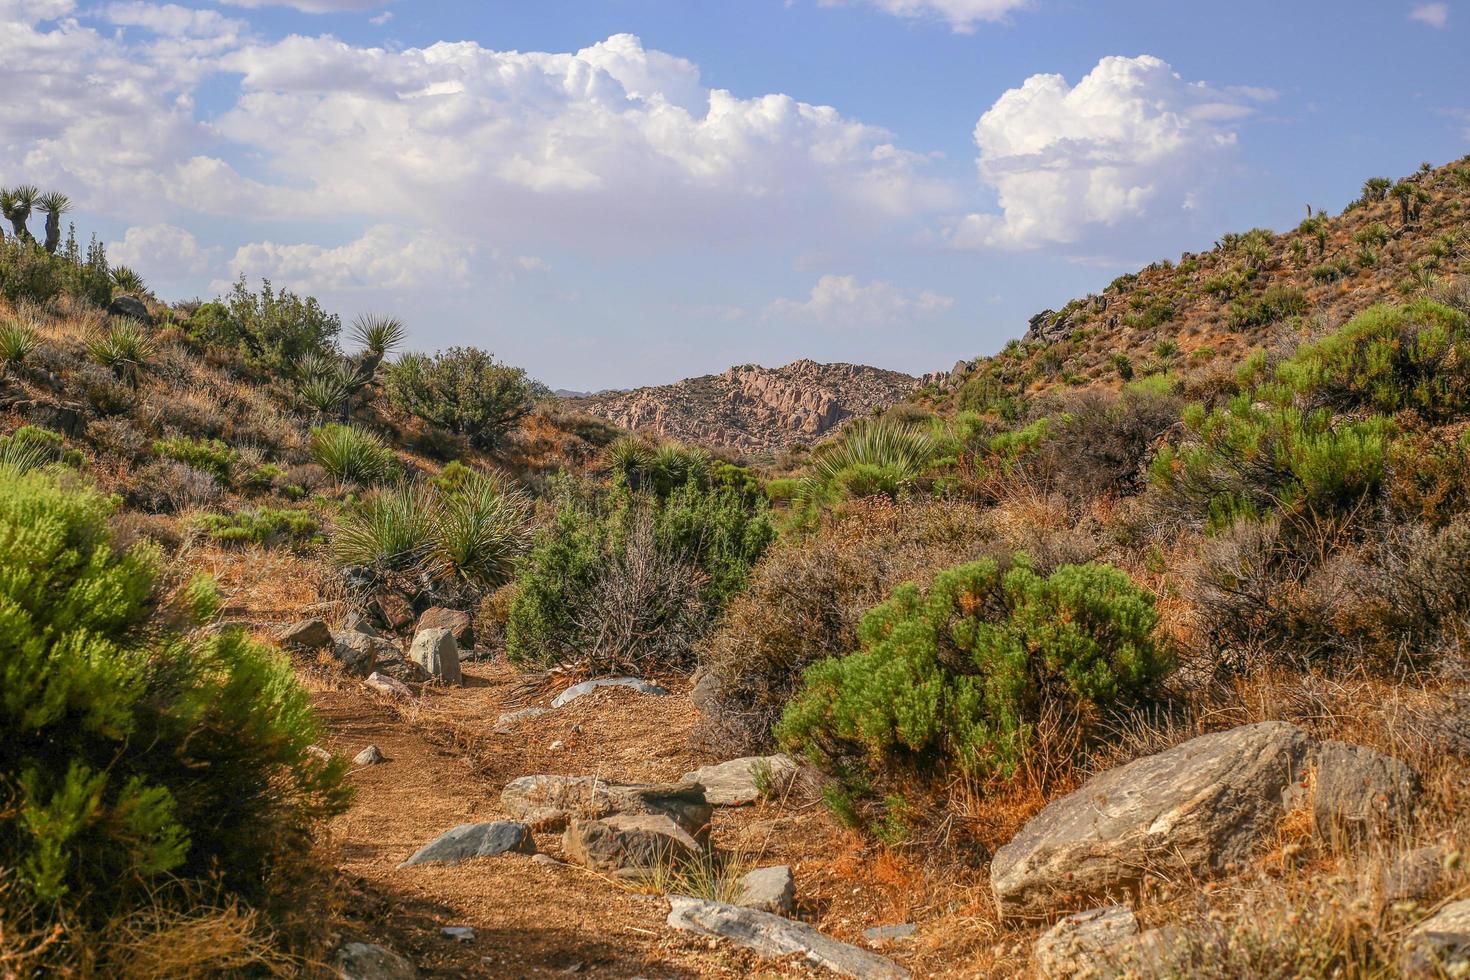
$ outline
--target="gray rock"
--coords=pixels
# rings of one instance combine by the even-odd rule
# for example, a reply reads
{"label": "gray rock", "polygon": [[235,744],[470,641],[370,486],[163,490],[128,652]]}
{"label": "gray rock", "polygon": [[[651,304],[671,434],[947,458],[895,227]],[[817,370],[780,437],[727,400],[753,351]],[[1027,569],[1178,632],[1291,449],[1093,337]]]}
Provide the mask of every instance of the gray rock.
{"label": "gray rock", "polygon": [[511,821],[493,821],[482,823],[460,825],[444,833],[421,848],[398,866],[402,868],[429,863],[458,864],[470,859],[510,853],[533,854],[536,846],[527,825]]}
{"label": "gray rock", "polygon": [[153,319],[142,301],[132,296],[118,296],[108,305],[108,315],[116,317],[124,317],[137,320],[149,325],[153,324]]}
{"label": "gray rock", "polygon": [[333,655],[344,672],[356,676],[366,676],[376,670],[379,662],[388,663],[403,657],[397,645],[388,640],[354,631],[341,631],[332,635],[333,645]]}
{"label": "gray rock", "polygon": [[1399,965],[1404,977],[1427,978],[1454,977],[1470,975],[1470,898],[1448,904],[1435,915],[1421,923],[1413,929],[1403,943]]}
{"label": "gray rock", "polygon": [[380,764],[388,761],[376,744],[366,747],[354,757],[353,762],[356,766],[367,766]]}
{"label": "gray rock", "polygon": [[659,686],[637,678],[627,677],[614,677],[612,678],[599,678],[583,682],[566,689],[552,701],[551,708],[559,708],[601,687],[615,686],[632,688],[640,693],[658,696],[667,696],[670,692]]}
{"label": "gray rock", "polygon": [[354,611],[348,614],[341,627],[342,632],[357,632],[375,637],[380,636],[379,631],[372,624],[365,615],[360,612]]}
{"label": "gray rock", "polygon": [[323,762],[330,762],[333,758],[332,753],[323,747],[316,745],[311,745],[307,747],[306,752],[319,760]]}
{"label": "gray rock", "polygon": [[706,802],[702,786],[695,784],[611,784],[593,776],[530,775],[512,780],[503,789],[501,801],[505,811],[539,831],[562,830],[572,818],[591,820],[617,814],[653,814],[670,816],[687,834],[702,840],[707,836],[713,808]]}
{"label": "gray rock", "polygon": [[308,619],[284,627],[276,632],[275,639],[278,644],[285,649],[302,651],[326,648],[333,645],[333,638],[329,629],[323,621],[316,619]]}
{"label": "gray rock", "polygon": [[1174,980],[1191,975],[1196,950],[1213,950],[1213,946],[1202,946],[1188,931],[1176,926],[1166,926],[1147,930],[1133,937],[1125,939],[1109,949],[1104,958],[1093,971],[1093,976],[1110,979],[1116,977],[1131,980]]}
{"label": "gray rock", "polygon": [[496,719],[495,729],[502,732],[508,730],[520,721],[533,719],[548,713],[547,709],[538,707],[532,707],[502,714]]}
{"label": "gray rock", "polygon": [[404,682],[421,683],[429,680],[429,673],[405,656],[395,648],[391,654],[383,656],[377,662],[377,672]]}
{"label": "gray rock", "polygon": [[413,980],[418,977],[418,971],[410,961],[395,952],[378,945],[356,942],[346,942],[338,949],[335,956],[335,973],[340,980]]}
{"label": "gray rock", "polygon": [[365,679],[364,683],[369,687],[381,693],[392,696],[405,697],[412,697],[412,690],[405,684],[397,679],[380,673],[374,672]]}
{"label": "gray rock", "polygon": [[996,852],[991,865],[991,886],[1003,915],[1043,917],[1057,909],[1128,893],[1152,873],[1209,877],[1243,864],[1286,811],[1307,767],[1313,742],[1304,732],[1284,722],[1265,722],[1199,737],[1166,751],[1095,776],[1074,792],[1053,802],[1027,824],[1013,840]]}
{"label": "gray rock", "polygon": [[649,814],[624,814],[597,820],[572,820],[563,836],[562,845],[565,859],[591,869],[615,872],[633,872],[680,863],[697,855],[701,849],[700,844],[668,816]]}
{"label": "gray rock", "polygon": [[719,806],[737,806],[755,802],[763,795],[777,795],[788,787],[798,771],[797,765],[790,757],[782,755],[744,757],[720,764],[702,767],[684,775],[683,781],[704,785],[706,799],[712,804]]}
{"label": "gray rock", "polygon": [[1414,849],[1391,858],[1379,870],[1376,883],[1385,902],[1421,901],[1433,895],[1449,877],[1448,862],[1452,853],[1450,848],[1438,844]]}
{"label": "gray rock", "polygon": [[1405,763],[1371,749],[1338,741],[1324,741],[1318,748],[1316,786],[1313,811],[1318,833],[1356,839],[1406,827],[1411,818],[1419,783],[1417,773]]}
{"label": "gray rock", "polygon": [[473,647],[476,639],[470,614],[465,611],[436,606],[428,609],[420,615],[415,628],[418,632],[433,628],[445,628],[450,629],[460,649],[467,649]]}
{"label": "gray rock", "polygon": [[431,676],[452,685],[459,685],[463,682],[458,655],[458,645],[451,630],[442,626],[420,631],[415,637],[409,652],[409,660],[416,664]]}
{"label": "gray rock", "polygon": [[1140,931],[1133,911],[1124,906],[1115,905],[1077,913],[1063,918],[1037,940],[1034,947],[1034,958],[1038,968],[1044,976],[1051,978],[1069,978],[1097,973],[1100,962],[1106,959],[1108,952]]}
{"label": "gray rock", "polygon": [[472,942],[475,938],[475,932],[472,927],[464,926],[447,926],[441,928],[441,934],[446,937],[461,942]]}
{"label": "gray rock", "polygon": [[704,716],[714,716],[719,710],[724,686],[717,676],[708,670],[702,668],[694,677],[689,696],[696,709]]}
{"label": "gray rock", "polygon": [[800,953],[809,962],[843,976],[862,978],[866,980],[907,980],[909,973],[892,960],[872,952],[830,938],[808,925],[758,910],[683,896],[671,896],[668,926],[703,935],[722,937],[763,957],[774,959]]}
{"label": "gray rock", "polygon": [[863,931],[864,938],[871,942],[880,946],[912,938],[917,933],[917,926],[911,923],[898,923],[868,928]]}
{"label": "gray rock", "polygon": [[775,866],[755,869],[742,876],[738,884],[738,894],[733,904],[776,914],[789,915],[795,908],[796,891],[794,877],[789,866]]}

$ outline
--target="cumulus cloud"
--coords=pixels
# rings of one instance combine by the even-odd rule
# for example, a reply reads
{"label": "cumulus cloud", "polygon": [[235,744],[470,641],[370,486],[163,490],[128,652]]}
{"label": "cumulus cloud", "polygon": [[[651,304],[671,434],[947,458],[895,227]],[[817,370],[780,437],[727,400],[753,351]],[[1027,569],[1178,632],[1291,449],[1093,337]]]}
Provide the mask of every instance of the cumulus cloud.
{"label": "cumulus cloud", "polygon": [[[1002,21],[1011,13],[1029,6],[1031,0],[860,0],[888,14],[906,18],[939,20],[945,22],[957,33],[973,33],[981,23]],[[835,6],[853,2],[858,0],[819,0],[822,6]]]}
{"label": "cumulus cloud", "polygon": [[1099,231],[1146,218],[1166,218],[1198,205],[1201,184],[1238,142],[1234,126],[1271,94],[1264,90],[1222,89],[1186,81],[1163,60],[1148,56],[1105,58],[1074,87],[1058,74],[1035,75],[1002,95],[980,119],[974,133],[981,179],[996,190],[1001,213],[967,214],[949,229],[951,243],[958,247],[1028,248],[1081,242]]}
{"label": "cumulus cloud", "polygon": [[931,291],[909,291],[882,280],[864,282],[852,275],[825,275],[819,279],[805,299],[779,299],[766,309],[767,318],[807,319],[827,326],[864,326],[883,325],[944,312],[953,307],[954,299]]}
{"label": "cumulus cloud", "polygon": [[263,278],[298,291],[383,289],[411,289],[432,285],[438,287],[464,284],[470,276],[473,248],[463,243],[447,241],[429,232],[410,230],[386,224],[372,227],[358,239],[333,249],[313,244],[279,244],[267,241],[240,246],[229,264],[231,274],[253,280]]}
{"label": "cumulus cloud", "polygon": [[280,6],[288,7],[302,12],[315,14],[365,11],[383,6],[383,0],[221,0],[219,1],[232,6],[255,9],[265,7]]}
{"label": "cumulus cloud", "polygon": [[1443,29],[1447,27],[1450,12],[1448,3],[1442,2],[1417,4],[1412,7],[1409,15],[1412,20],[1425,24],[1436,29]]}
{"label": "cumulus cloud", "polygon": [[100,15],[109,22],[121,26],[136,26],[161,35],[180,37],[204,37],[233,36],[242,32],[246,26],[243,21],[227,17],[214,10],[188,8],[174,4],[157,4],[134,0],[107,4],[100,11]]}
{"label": "cumulus cloud", "polygon": [[108,258],[114,264],[128,266],[138,271],[149,281],[176,282],[204,274],[210,270],[219,250],[202,247],[193,234],[174,225],[162,223],[129,227],[120,241],[107,244]]}

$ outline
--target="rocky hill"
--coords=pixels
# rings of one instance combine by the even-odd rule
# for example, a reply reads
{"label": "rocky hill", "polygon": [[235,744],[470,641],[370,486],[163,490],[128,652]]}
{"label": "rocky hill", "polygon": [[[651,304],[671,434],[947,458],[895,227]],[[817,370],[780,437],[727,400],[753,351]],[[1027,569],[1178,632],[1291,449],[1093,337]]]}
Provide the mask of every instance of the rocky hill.
{"label": "rocky hill", "polygon": [[918,379],[898,372],[847,363],[822,364],[805,359],[774,369],[751,364],[733,367],[721,374],[691,378],[673,384],[569,399],[568,405],[629,429],[651,431],[665,438],[755,453],[777,451],[793,444],[813,442],[848,420],[906,399],[918,384]]}

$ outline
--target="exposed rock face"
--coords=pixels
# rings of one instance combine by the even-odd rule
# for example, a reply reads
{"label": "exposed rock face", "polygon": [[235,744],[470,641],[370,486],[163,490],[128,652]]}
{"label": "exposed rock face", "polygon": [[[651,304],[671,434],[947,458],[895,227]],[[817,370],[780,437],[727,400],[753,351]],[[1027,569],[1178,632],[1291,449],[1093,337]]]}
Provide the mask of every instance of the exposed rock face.
{"label": "exposed rock face", "polygon": [[686,774],[682,781],[703,785],[707,801],[718,806],[738,806],[753,803],[764,793],[775,794],[782,792],[791,782],[797,772],[797,765],[790,757],[783,755],[744,757],[720,764],[702,767]]}
{"label": "exposed rock face", "polygon": [[758,910],[683,896],[671,896],[668,923],[673,928],[705,935],[723,937],[766,958],[778,958],[801,953],[809,962],[842,976],[862,978],[866,980],[907,980],[909,973],[890,959],[828,937],[808,925]]}
{"label": "exposed rock face", "polygon": [[524,824],[511,821],[494,821],[484,823],[460,825],[444,833],[421,848],[398,867],[408,867],[429,863],[437,863],[453,865],[475,858],[511,853],[531,854],[535,852],[535,845],[528,827]]}
{"label": "exposed rock face", "polygon": [[572,819],[562,839],[563,853],[568,860],[591,869],[615,872],[635,872],[659,866],[679,863],[695,856],[701,849],[700,844],[682,827],[666,814],[619,814],[600,820]]}
{"label": "exposed rock face", "polygon": [[1412,805],[1418,789],[1418,774],[1405,763],[1371,749],[1338,741],[1325,741],[1318,750],[1314,817],[1319,833],[1338,834],[1353,838],[1376,834],[1404,826],[1412,815]]}
{"label": "exposed rock face", "polygon": [[670,385],[603,394],[569,400],[569,405],[629,429],[647,430],[667,438],[752,452],[775,452],[798,442],[811,443],[848,419],[901,401],[917,387],[917,379],[901,373],[853,364],[822,364],[803,359],[774,370],[750,364],[733,367],[722,374],[692,378]]}
{"label": "exposed rock face", "polygon": [[505,810],[540,831],[560,830],[573,818],[591,820],[617,814],[651,814],[668,816],[691,836],[702,839],[707,835],[713,808],[705,799],[703,787],[696,784],[610,784],[594,776],[533,775],[514,779],[505,786],[500,799]]}
{"label": "exposed rock face", "polygon": [[1174,748],[1097,775],[1073,793],[1050,804],[1008,844],[997,851],[991,866],[991,882],[998,904],[1007,916],[1039,916],[1087,901],[1099,901],[1130,892],[1150,871],[1208,877],[1244,862],[1262,837],[1271,831],[1290,806],[1311,761],[1313,742],[1305,732],[1283,722],[1265,722],[1198,737]]}

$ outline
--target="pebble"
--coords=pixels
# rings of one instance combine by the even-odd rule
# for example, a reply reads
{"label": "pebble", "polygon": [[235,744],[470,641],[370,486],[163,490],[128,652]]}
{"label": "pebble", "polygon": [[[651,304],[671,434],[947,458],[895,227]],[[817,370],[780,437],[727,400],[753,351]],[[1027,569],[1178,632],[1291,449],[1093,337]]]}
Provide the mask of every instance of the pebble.
{"label": "pebble", "polygon": [[475,933],[473,928],[465,926],[450,926],[441,928],[442,934],[446,937],[461,942],[472,942],[475,938]]}

